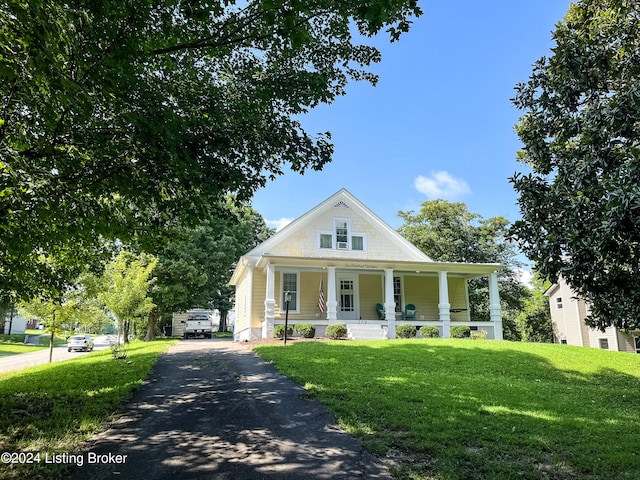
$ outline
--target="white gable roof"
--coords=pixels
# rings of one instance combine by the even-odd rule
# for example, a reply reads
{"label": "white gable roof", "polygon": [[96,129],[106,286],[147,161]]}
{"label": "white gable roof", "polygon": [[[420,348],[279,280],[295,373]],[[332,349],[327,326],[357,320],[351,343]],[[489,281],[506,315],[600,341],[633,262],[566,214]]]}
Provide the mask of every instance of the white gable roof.
{"label": "white gable roof", "polygon": [[[342,259],[414,262],[432,262],[432,260],[382,220],[348,191],[344,188],[339,191],[286,226],[264,242],[247,253],[244,257],[255,258],[266,256],[301,258],[338,258]],[[319,248],[319,236],[321,232],[333,233],[335,220],[348,221],[351,235],[364,236],[366,247],[363,251],[326,249]]]}

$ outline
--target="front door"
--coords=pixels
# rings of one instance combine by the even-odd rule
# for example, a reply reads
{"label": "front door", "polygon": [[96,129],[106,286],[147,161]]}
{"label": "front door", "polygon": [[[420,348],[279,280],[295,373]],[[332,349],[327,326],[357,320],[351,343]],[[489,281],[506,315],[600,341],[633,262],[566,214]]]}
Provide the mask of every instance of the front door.
{"label": "front door", "polygon": [[358,275],[342,274],[337,274],[337,286],[338,290],[337,294],[338,302],[338,310],[337,315],[339,320],[357,320],[359,317],[358,290]]}

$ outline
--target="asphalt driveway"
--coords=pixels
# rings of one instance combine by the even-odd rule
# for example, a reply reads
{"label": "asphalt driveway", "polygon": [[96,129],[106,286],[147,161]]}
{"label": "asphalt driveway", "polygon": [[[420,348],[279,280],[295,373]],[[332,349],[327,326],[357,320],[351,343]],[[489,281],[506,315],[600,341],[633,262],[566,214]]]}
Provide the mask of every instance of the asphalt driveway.
{"label": "asphalt driveway", "polygon": [[340,430],[332,417],[323,406],[306,398],[304,389],[276,372],[275,368],[241,345],[225,340],[182,340],[160,358],[149,381],[137,390],[124,416],[107,431],[94,438],[83,453],[84,464],[76,468],[73,479],[207,479],[224,480],[285,479],[391,479],[387,470],[354,439]]}

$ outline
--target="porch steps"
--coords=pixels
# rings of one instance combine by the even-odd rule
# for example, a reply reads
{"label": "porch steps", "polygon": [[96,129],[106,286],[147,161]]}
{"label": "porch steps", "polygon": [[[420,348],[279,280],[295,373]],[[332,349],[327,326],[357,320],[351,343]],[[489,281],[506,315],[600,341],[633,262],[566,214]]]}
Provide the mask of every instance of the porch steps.
{"label": "porch steps", "polygon": [[355,340],[376,340],[387,339],[387,330],[380,325],[356,324],[347,324],[347,338]]}

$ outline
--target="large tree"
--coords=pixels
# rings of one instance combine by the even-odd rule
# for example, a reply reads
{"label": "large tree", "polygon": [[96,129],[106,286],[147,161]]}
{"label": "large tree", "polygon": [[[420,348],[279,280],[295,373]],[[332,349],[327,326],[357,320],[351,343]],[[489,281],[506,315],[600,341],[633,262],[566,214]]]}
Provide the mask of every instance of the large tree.
{"label": "large tree", "polygon": [[524,300],[524,307],[521,313],[517,315],[515,321],[524,341],[550,343],[554,341],[554,334],[549,303],[549,298],[543,294],[551,285],[550,282],[542,280],[536,272],[530,282],[531,286],[530,295]]}
{"label": "large tree", "polygon": [[[525,287],[519,282],[517,270],[521,266],[513,244],[507,240],[506,236],[510,222],[504,217],[493,217],[486,219],[476,213],[470,212],[464,203],[440,200],[424,201],[419,212],[409,211],[401,211],[397,214],[404,222],[398,231],[435,261],[450,262],[500,263],[506,266],[499,271],[499,277],[504,318],[505,338],[519,341],[520,337],[513,320],[522,309],[524,300],[529,295]],[[476,319],[489,320],[488,279],[482,278],[469,281],[469,289],[471,316]]]}
{"label": "large tree", "polygon": [[152,291],[152,296],[157,308],[149,320],[147,338],[153,338],[158,320],[175,312],[197,307],[219,309],[221,317],[220,330],[226,329],[226,316],[233,304],[234,289],[227,286],[235,263],[240,256],[266,239],[273,233],[266,225],[262,216],[249,205],[238,201],[232,196],[227,196],[212,209],[215,214],[202,218],[199,225],[195,227],[176,227],[168,230],[165,235],[171,239],[157,251],[159,261],[155,271],[157,279]]}
{"label": "large tree", "polygon": [[553,37],[555,44],[552,56],[537,61],[529,81],[517,86],[514,104],[525,112],[515,129],[524,145],[519,158],[528,168],[511,179],[518,194],[522,220],[515,223],[512,230],[526,255],[534,261],[541,275],[554,281],[561,274],[576,292],[591,303],[592,315],[586,320],[589,325],[603,329],[611,325],[626,329],[640,328],[640,2],[627,0],[581,0],[572,4],[563,21],[557,24]]}
{"label": "large tree", "polygon": [[354,41],[353,26],[365,37],[386,29],[393,41],[409,28],[411,17],[421,14],[415,0],[263,0],[206,2],[197,0],[97,0],[92,2],[44,0],[9,0],[0,4],[0,288],[15,291],[36,290],[29,272],[41,272],[45,280],[53,274],[42,267],[40,260],[92,242],[101,235],[121,238],[146,232],[170,221],[193,221],[224,194],[232,191],[245,200],[270,177],[281,174],[287,166],[296,172],[321,168],[330,160],[333,149],[328,134],[311,135],[302,128],[297,116],[344,93],[349,79],[377,81],[365,68],[381,59],[378,50]]}

